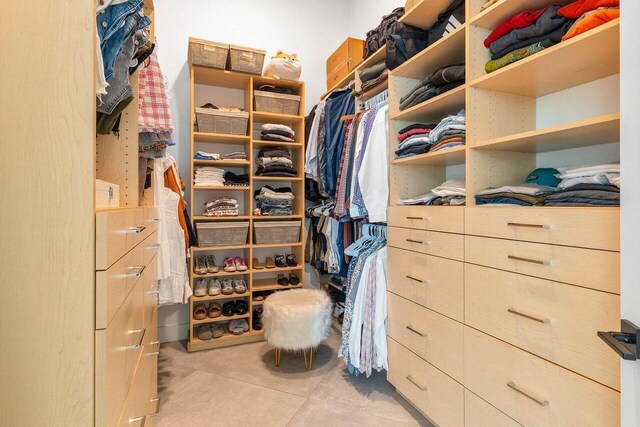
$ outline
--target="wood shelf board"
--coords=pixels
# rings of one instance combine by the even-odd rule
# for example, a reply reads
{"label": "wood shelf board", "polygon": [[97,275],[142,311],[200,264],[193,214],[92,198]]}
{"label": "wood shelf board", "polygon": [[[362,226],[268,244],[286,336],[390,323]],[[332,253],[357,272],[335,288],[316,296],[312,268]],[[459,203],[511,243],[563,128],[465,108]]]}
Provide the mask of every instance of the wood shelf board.
{"label": "wood shelf board", "polygon": [[194,337],[191,341],[187,343],[188,349],[189,352],[213,349],[223,347],[259,341],[264,340],[264,334],[262,331],[248,332],[238,336],[228,333],[222,337],[215,339],[204,341],[197,339],[197,331],[193,331]]}
{"label": "wood shelf board", "polygon": [[191,274],[191,281],[194,282],[197,280],[218,277],[226,277],[241,276],[245,276],[250,274],[248,270],[241,272],[226,272],[221,269],[218,273],[208,273],[204,275],[198,275],[194,273]]}
{"label": "wood shelf board", "polygon": [[301,120],[304,120],[304,116],[296,115],[281,114],[277,113],[263,112],[253,111],[252,116],[253,114],[254,122],[264,123],[265,120],[269,122],[274,121],[279,122],[283,121],[288,122],[297,122]]}
{"label": "wood shelf board", "polygon": [[425,29],[430,27],[437,19],[439,14],[447,8],[451,4],[451,0],[423,0],[408,11],[406,11],[404,16],[400,18],[400,21],[404,23]]}
{"label": "wood shelf board", "polygon": [[254,145],[271,146],[282,146],[296,148],[302,148],[303,144],[298,142],[290,143],[292,142],[276,141],[275,141],[253,140],[252,142]]}
{"label": "wood shelf board", "polygon": [[213,190],[226,191],[249,191],[251,187],[229,186],[195,186],[195,185],[191,187],[195,191]]}
{"label": "wood shelf board", "polygon": [[[252,274],[263,274],[275,272],[280,272],[301,271],[305,269],[299,264],[298,266],[294,267],[282,267],[284,268],[277,267],[269,269],[265,268],[266,269],[253,269],[251,270]],[[258,279],[254,279],[254,281],[256,280],[260,280]]]}
{"label": "wood shelf board", "polygon": [[448,166],[465,164],[466,154],[466,145],[434,152],[401,159],[393,160],[391,164],[398,165],[418,165],[441,166]]}
{"label": "wood shelf board", "polygon": [[297,220],[304,218],[304,215],[289,215],[267,216],[257,216],[253,215],[251,219],[258,220],[263,220],[267,221],[272,220],[288,220],[299,219]]}
{"label": "wood shelf board", "polygon": [[252,306],[260,306],[264,304],[264,300],[259,301],[253,300],[252,301]]}
{"label": "wood shelf board", "polygon": [[463,85],[458,87],[401,112],[391,117],[392,120],[400,120],[410,122],[424,122],[428,119],[432,119],[433,122],[438,122],[448,114],[453,114],[461,109],[465,108],[465,101],[466,87]]}
{"label": "wood shelf board", "polygon": [[[251,292],[248,291],[243,294],[222,295],[199,297],[192,296],[192,301],[194,305],[200,303],[220,300],[245,298],[250,296]],[[216,320],[215,318],[210,320]],[[196,322],[194,319],[194,325]]]}
{"label": "wood shelf board", "polygon": [[192,252],[216,251],[228,250],[243,249],[248,249],[252,246],[248,244],[243,245],[224,246],[212,247],[200,247],[192,246],[191,248]]}
{"label": "wood shelf board", "polygon": [[352,71],[340,81],[337,83],[330,89],[321,96],[322,100],[329,96],[333,91],[337,90],[346,86],[350,82],[355,81],[355,75],[357,68]]}
{"label": "wood shelf board", "polygon": [[282,88],[286,88],[294,90],[300,90],[304,86],[304,82],[291,80],[280,79],[276,79],[271,77],[259,76],[253,77],[254,86],[254,90],[259,90],[259,87],[263,85],[271,85]]}
{"label": "wood shelf board", "polygon": [[620,141],[620,114],[616,113],[555,126],[483,141],[471,147],[503,151],[510,151],[530,153],[538,153],[598,145]]}
{"label": "wood shelf board", "polygon": [[266,291],[271,290],[293,289],[302,288],[303,286],[302,280],[299,285],[293,286],[291,285],[283,286],[277,283],[277,278],[270,279],[254,279],[252,285],[252,292]]}
{"label": "wood shelf board", "polygon": [[232,166],[230,167],[237,166],[247,166],[251,165],[251,162],[247,160],[205,160],[193,159],[194,165],[199,166]]}
{"label": "wood shelf board", "polygon": [[229,316],[222,316],[215,318],[208,318],[201,320],[196,320],[192,318],[191,321],[193,325],[197,325],[215,323],[240,319],[246,319],[250,317],[250,313],[246,313],[248,314]]}
{"label": "wood shelf board", "polygon": [[193,132],[193,138],[196,143],[202,142],[209,143],[238,144],[247,144],[250,140],[250,136],[246,135],[233,135],[212,133],[200,132]]}
{"label": "wood shelf board", "polygon": [[246,220],[248,220],[252,218],[251,216],[246,215],[244,216],[233,216],[219,217],[199,216],[195,216],[193,217],[193,221],[207,221],[211,222],[222,221]]}
{"label": "wood shelf board", "polygon": [[532,97],[539,97],[553,93],[616,74],[620,73],[620,40],[619,36],[620,20],[616,19],[545,50],[481,77],[470,83],[471,87]]}
{"label": "wood shelf board", "polygon": [[301,177],[292,177],[260,176],[253,176],[253,181],[301,181],[305,178]]}
{"label": "wood shelf board", "polygon": [[375,52],[367,58],[357,65],[354,71],[357,72],[370,67],[379,63],[385,60],[386,56],[386,44],[381,47]]}
{"label": "wood shelf board", "polygon": [[299,242],[295,243],[291,243],[271,244],[261,245],[255,244],[254,243],[253,248],[258,249],[270,248],[291,247],[297,247],[302,246],[305,244],[302,242]]}
{"label": "wood shelf board", "polygon": [[391,75],[401,77],[419,79],[423,79],[435,71],[445,66],[458,63],[465,63],[465,42],[466,24],[455,30],[451,33],[437,41],[397,68],[391,71]]}
{"label": "wood shelf board", "polygon": [[380,94],[386,90],[388,90],[389,81],[387,80],[364,92],[359,96],[358,100],[361,102],[365,102],[371,99]]}
{"label": "wood shelf board", "polygon": [[194,75],[194,83],[197,85],[203,85],[228,88],[245,90],[248,86],[251,78],[256,76],[254,75],[200,66],[192,64],[192,67]]}
{"label": "wood shelf board", "polygon": [[[480,27],[486,29],[492,30],[501,22],[521,12],[529,10],[537,10],[552,3],[548,0],[500,0],[500,1],[483,11],[477,14],[470,20],[469,25]],[[556,0],[552,4],[568,4],[574,0]]]}

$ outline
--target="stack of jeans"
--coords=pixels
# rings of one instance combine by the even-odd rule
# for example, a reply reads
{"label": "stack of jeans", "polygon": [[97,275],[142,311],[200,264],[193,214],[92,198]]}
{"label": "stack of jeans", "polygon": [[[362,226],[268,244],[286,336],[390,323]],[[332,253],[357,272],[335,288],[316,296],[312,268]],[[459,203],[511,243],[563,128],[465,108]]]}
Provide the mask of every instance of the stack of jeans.
{"label": "stack of jeans", "polygon": [[249,174],[242,174],[238,175],[228,170],[224,175],[224,180],[225,178],[224,185],[227,186],[236,186],[245,187],[249,186]]}
{"label": "stack of jeans", "polygon": [[296,177],[297,171],[293,166],[293,164],[290,150],[285,147],[279,146],[272,147],[267,147],[263,148],[259,151],[257,161],[258,166],[256,174],[258,176]]}
{"label": "stack of jeans", "polygon": [[476,194],[476,205],[509,205],[530,206],[543,205],[545,200],[548,196],[556,191],[556,188],[537,184],[519,184],[521,185],[505,186],[494,188],[489,188],[481,191]]}
{"label": "stack of jeans", "polygon": [[465,64],[456,64],[444,67],[436,71],[421,81],[406,95],[401,99],[399,109],[402,111],[412,107],[464,84],[465,78]]}
{"label": "stack of jeans", "polygon": [[293,202],[295,198],[290,187],[274,188],[269,186],[265,186],[254,193],[255,199],[257,202],[257,214],[264,216],[288,216],[293,215]]}

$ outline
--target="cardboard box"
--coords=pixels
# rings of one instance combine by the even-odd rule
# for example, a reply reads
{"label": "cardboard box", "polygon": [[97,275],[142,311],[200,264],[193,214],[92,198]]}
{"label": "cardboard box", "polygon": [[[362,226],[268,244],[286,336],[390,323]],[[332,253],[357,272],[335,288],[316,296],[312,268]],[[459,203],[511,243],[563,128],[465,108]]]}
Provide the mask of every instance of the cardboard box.
{"label": "cardboard box", "polygon": [[405,6],[405,13],[409,11],[419,3],[420,3],[421,0],[407,0]]}
{"label": "cardboard box", "polygon": [[339,82],[347,76],[350,72],[348,65],[346,63],[334,70],[331,74],[327,76],[327,90],[331,89]]}
{"label": "cardboard box", "polygon": [[347,74],[352,71],[363,61],[364,41],[358,39],[348,38],[328,59],[326,64],[327,78],[332,77],[335,71],[342,68],[346,65],[347,67]]}

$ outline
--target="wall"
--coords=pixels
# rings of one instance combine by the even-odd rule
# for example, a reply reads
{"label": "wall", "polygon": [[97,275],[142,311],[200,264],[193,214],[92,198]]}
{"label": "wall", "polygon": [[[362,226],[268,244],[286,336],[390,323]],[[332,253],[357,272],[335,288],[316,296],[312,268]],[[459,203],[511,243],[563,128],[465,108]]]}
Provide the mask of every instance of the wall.
{"label": "wall", "polygon": [[[161,66],[166,79],[175,129],[177,146],[168,151],[176,160],[183,179],[188,182],[190,159],[189,75],[187,61],[188,38],[192,36],[209,40],[265,49],[269,58],[278,50],[299,54],[303,67],[302,80],[306,82],[307,112],[315,104],[326,88],[325,61],[347,36],[348,4],[340,0],[327,0],[320,2],[309,0],[236,0],[232,1],[190,0],[155,0],[156,33],[159,47],[158,53]],[[187,307],[174,306],[161,308],[159,320],[161,340],[173,340],[185,337],[189,315]],[[215,100],[221,105],[234,105],[233,96],[216,96]]]}
{"label": "wall", "polygon": [[384,15],[388,14],[394,9],[405,5],[405,0],[350,0],[348,3],[348,9],[349,27],[348,36],[360,39],[365,39],[366,33],[378,25]]}

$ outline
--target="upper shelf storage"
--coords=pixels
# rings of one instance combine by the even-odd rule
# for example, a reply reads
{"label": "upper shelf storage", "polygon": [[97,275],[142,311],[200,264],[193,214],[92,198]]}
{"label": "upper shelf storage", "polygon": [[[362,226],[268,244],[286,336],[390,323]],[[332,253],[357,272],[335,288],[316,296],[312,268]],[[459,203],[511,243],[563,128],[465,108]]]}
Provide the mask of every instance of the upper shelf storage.
{"label": "upper shelf storage", "polygon": [[451,4],[451,0],[422,0],[422,1],[406,12],[404,16],[400,18],[400,22],[425,29],[431,26],[437,19],[439,14]]}
{"label": "upper shelf storage", "polygon": [[[529,57],[482,77],[476,79],[469,84],[472,87],[497,91],[532,97],[539,97],[603,78],[620,72],[620,42],[619,38],[620,20],[616,19]],[[513,3],[506,0],[504,3]]]}
{"label": "upper shelf storage", "polygon": [[194,75],[194,83],[197,85],[204,85],[237,89],[246,89],[248,86],[252,75],[224,70],[212,68],[193,65],[192,68]]}
{"label": "upper shelf storage", "polygon": [[555,4],[564,5],[572,2],[574,0],[558,0],[554,1],[546,0],[501,0],[487,9],[479,13],[474,15],[474,11],[472,11],[473,18],[471,18],[469,25],[491,30],[503,21],[523,11],[539,9],[550,4]]}

